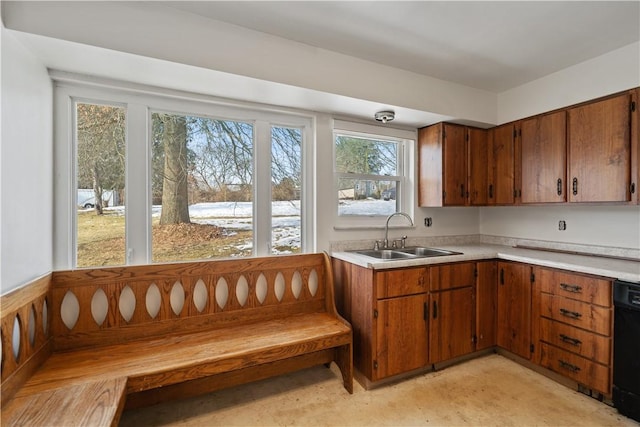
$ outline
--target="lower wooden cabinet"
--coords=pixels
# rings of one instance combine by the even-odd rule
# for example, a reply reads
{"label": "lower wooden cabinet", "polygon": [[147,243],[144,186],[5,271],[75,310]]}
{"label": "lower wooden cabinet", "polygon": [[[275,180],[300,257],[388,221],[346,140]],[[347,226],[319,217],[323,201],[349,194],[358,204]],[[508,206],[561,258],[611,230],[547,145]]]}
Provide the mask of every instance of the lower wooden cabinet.
{"label": "lower wooden cabinet", "polygon": [[498,308],[497,315],[497,345],[525,359],[531,359],[531,300],[532,296],[531,277],[531,269],[530,265],[511,262],[498,262],[498,278],[497,304]]}
{"label": "lower wooden cabinet", "polygon": [[493,347],[497,344],[497,262],[493,260],[477,262],[477,278],[475,295],[476,305],[475,333],[476,343],[476,350],[480,350]]}
{"label": "lower wooden cabinet", "polygon": [[430,353],[429,362],[437,363],[470,353],[474,350],[474,335],[473,322],[474,318],[473,287],[466,287],[431,294],[431,298],[429,334],[430,340]]}
{"label": "lower wooden cabinet", "polygon": [[378,300],[376,304],[377,308],[374,314],[374,329],[376,333],[376,353],[373,363],[373,374],[371,379],[374,381],[423,367],[428,364],[428,331],[427,327],[428,321],[427,316],[428,294],[424,293],[416,295]]}
{"label": "lower wooden cabinet", "polygon": [[612,296],[612,280],[603,278],[540,267],[533,267],[536,293],[534,298],[536,302],[534,323],[538,326],[535,332],[538,348],[535,361],[544,367],[570,378],[587,388],[606,395],[611,395],[612,373],[612,337],[613,319]]}
{"label": "lower wooden cabinet", "polygon": [[[495,261],[453,263],[426,267],[374,270],[334,259],[333,265],[336,288],[336,304],[341,314],[351,323],[354,334],[354,368],[370,382],[375,382],[473,352],[476,348],[478,330],[482,335],[483,349],[495,345],[495,307],[496,265]],[[478,309],[491,311],[478,317]],[[483,305],[479,309],[476,301],[481,301]]]}

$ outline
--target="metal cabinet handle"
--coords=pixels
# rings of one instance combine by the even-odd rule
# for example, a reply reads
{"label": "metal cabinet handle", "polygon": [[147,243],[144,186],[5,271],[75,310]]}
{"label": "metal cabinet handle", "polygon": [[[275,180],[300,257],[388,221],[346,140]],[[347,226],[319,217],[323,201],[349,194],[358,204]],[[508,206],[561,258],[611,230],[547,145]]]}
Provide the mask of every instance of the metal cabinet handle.
{"label": "metal cabinet handle", "polygon": [[433,303],[433,318],[436,319],[437,317],[437,303],[435,300]]}
{"label": "metal cabinet handle", "polygon": [[577,366],[562,360],[563,359],[558,359],[558,361],[560,365],[560,367],[571,371],[574,373],[580,372],[581,368]]}
{"label": "metal cabinet handle", "polygon": [[560,334],[559,336],[561,341],[562,341],[565,343],[577,346],[581,345],[583,343],[581,341],[575,338],[570,337],[563,334]]}
{"label": "metal cabinet handle", "polygon": [[578,319],[582,316],[581,313],[576,312],[572,311],[562,308],[560,308],[560,312],[563,316],[568,317],[574,319]]}
{"label": "metal cabinet handle", "polygon": [[489,195],[488,193],[489,198],[493,198],[493,184],[490,184],[489,187],[489,191],[488,189]]}
{"label": "metal cabinet handle", "polygon": [[573,180],[572,184],[573,188],[573,194],[574,196],[578,194],[578,181],[577,177],[574,177]]}
{"label": "metal cabinet handle", "polygon": [[557,195],[560,196],[562,195],[562,179],[560,178],[558,178],[557,183]]}
{"label": "metal cabinet handle", "polygon": [[560,287],[564,290],[573,293],[581,293],[582,291],[582,287],[578,285],[567,284],[565,283],[560,283]]}

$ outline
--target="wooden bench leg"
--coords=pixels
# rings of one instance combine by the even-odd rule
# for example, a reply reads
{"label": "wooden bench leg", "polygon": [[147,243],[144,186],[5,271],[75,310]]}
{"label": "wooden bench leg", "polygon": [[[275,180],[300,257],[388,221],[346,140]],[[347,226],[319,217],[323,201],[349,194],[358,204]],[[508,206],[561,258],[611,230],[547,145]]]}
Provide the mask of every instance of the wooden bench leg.
{"label": "wooden bench leg", "polygon": [[351,394],[353,394],[353,364],[352,345],[349,344],[336,348],[336,357],[335,361],[341,372],[343,379],[343,383],[346,390]]}

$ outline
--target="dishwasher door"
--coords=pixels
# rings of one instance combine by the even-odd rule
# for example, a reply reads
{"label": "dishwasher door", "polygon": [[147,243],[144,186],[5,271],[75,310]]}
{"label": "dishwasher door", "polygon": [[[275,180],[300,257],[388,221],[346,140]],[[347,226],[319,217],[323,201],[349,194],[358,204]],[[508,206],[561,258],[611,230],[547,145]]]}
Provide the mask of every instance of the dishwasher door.
{"label": "dishwasher door", "polygon": [[613,403],[620,413],[640,422],[640,284],[617,281],[614,284],[614,339],[613,388]]}

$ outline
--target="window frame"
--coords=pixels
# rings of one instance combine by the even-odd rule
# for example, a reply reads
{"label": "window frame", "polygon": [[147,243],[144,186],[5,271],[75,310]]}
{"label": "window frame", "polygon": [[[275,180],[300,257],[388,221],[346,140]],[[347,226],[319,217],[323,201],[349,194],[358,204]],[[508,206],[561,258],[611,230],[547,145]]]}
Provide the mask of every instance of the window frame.
{"label": "window frame", "polygon": [[125,187],[127,191],[125,218],[125,265],[152,264],[151,217],[152,203],[151,180],[151,113],[159,111],[169,111],[176,114],[197,115],[216,119],[237,120],[254,123],[254,147],[253,256],[271,256],[271,126],[280,126],[302,129],[302,143],[301,248],[301,252],[315,251],[315,199],[312,194],[314,155],[313,116],[264,106],[218,99],[214,97],[165,89],[59,73],[51,71],[54,88],[54,259],[54,269],[76,268],[77,244],[76,186],[77,182],[75,104],[81,102],[118,106],[126,108],[126,146]]}
{"label": "window frame", "polygon": [[[414,205],[415,195],[414,172],[415,147],[417,139],[417,130],[410,130],[372,125],[341,120],[334,120],[332,137],[333,195],[333,203],[334,229],[338,230],[345,229],[355,229],[378,228],[384,226],[387,215],[339,215],[339,199],[338,194],[340,178],[354,178],[368,180],[379,180],[399,181],[399,188],[396,186],[396,211],[404,212],[414,219]],[[369,174],[355,174],[339,172],[336,169],[336,138],[340,135],[344,135],[367,139],[371,139],[394,142],[398,144],[397,175],[392,176]]]}

